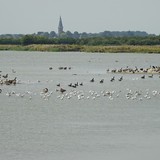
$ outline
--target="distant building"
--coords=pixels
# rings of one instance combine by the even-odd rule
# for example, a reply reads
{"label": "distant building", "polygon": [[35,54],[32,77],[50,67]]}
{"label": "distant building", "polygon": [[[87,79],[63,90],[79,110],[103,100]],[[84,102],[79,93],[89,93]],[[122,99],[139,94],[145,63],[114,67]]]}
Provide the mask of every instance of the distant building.
{"label": "distant building", "polygon": [[64,33],[63,28],[62,20],[61,16],[60,16],[58,28],[58,36],[61,36],[62,33]]}

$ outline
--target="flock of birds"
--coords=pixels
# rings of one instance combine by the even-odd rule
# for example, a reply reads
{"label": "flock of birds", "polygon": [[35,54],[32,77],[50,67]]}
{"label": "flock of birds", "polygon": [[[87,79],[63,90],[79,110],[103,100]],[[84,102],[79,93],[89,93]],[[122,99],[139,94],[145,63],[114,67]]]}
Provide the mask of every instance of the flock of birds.
{"label": "flock of birds", "polygon": [[[62,87],[61,83],[56,84],[56,88],[55,90],[51,90],[47,88],[47,87],[43,89],[38,93],[31,91],[25,91],[22,93],[14,91],[10,91],[6,92],[1,89],[3,88],[0,88],[0,95],[4,94],[5,95],[9,97],[18,97],[23,98],[25,97],[31,100],[34,97],[38,95],[44,100],[48,100],[52,97],[62,100],[75,98],[79,100],[82,100],[87,99],[85,100],[91,99],[93,100],[101,98],[106,98],[109,100],[113,100],[119,98],[119,97],[124,98],[128,100],[137,100],[141,101],[144,99],[150,99],[153,97],[160,97],[160,91],[156,90],[151,90],[147,89],[144,91],[138,90],[132,90],[128,88],[125,91],[125,89],[117,91],[118,90],[97,90],[99,91],[93,90],[87,90],[84,86],[84,82],[77,82],[75,83],[69,83],[66,88]],[[5,75],[0,74],[0,79],[1,85],[15,85],[21,83],[15,78],[11,80],[8,80],[8,74],[3,74]],[[90,83],[90,84],[97,83],[101,84],[105,83],[105,79],[101,79],[98,81],[94,79],[96,78],[92,78],[86,83],[85,84]],[[122,76],[118,76],[118,78],[114,76],[110,78],[110,82],[119,81],[123,81],[124,79],[124,75]],[[145,79],[146,77],[150,78],[154,78],[153,74],[148,74],[150,75],[145,74],[147,75],[140,75],[139,79]],[[59,67],[59,70],[64,70],[68,69],[66,67]],[[37,82],[38,84],[42,81],[38,80]],[[16,71],[12,70],[13,73],[16,73]],[[10,81],[10,84],[5,83]],[[15,82],[13,84],[12,80],[13,81]],[[79,88],[79,87],[83,87],[83,88]],[[71,69],[72,68],[68,68],[69,69]]]}
{"label": "flock of birds", "polygon": [[[151,90],[147,89],[143,91],[141,90],[135,90],[127,88],[128,89],[120,90],[98,90],[100,91],[94,90],[90,90],[80,89],[78,90],[74,89],[68,90],[68,91],[62,88],[61,87],[58,91],[56,88],[56,91],[50,90],[48,88],[44,88],[43,90],[38,93],[36,92],[31,91],[27,91],[21,92],[11,91],[4,93],[6,96],[10,97],[14,97],[25,98],[30,100],[37,96],[39,96],[44,100],[48,100],[51,98],[63,100],[66,99],[88,100],[90,99],[93,100],[103,98],[113,101],[112,100],[119,98],[122,98],[128,100],[136,100],[141,101],[146,99],[148,100],[154,97],[160,98],[160,91],[156,90]],[[2,94],[2,90],[1,89],[0,94]]]}
{"label": "flock of birds", "polygon": [[136,65],[135,68],[130,68],[127,66],[126,68],[114,69],[111,70],[107,69],[107,72],[118,73],[127,73],[134,74],[145,73],[149,73],[160,74],[160,67],[158,66],[150,66],[147,68],[138,68]]}

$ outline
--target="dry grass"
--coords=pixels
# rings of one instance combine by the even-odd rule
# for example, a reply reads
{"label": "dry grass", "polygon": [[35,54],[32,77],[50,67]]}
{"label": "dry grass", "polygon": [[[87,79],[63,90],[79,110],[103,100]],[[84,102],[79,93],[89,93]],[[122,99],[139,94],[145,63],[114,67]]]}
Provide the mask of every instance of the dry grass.
{"label": "dry grass", "polygon": [[32,45],[23,46],[21,45],[0,45],[0,50],[7,50],[24,51],[38,51],[47,52],[45,51],[53,52],[70,51],[87,52],[91,52],[108,53],[160,53],[160,46],[133,46],[129,45],[115,46],[94,46],[76,45],[38,45],[34,44]]}

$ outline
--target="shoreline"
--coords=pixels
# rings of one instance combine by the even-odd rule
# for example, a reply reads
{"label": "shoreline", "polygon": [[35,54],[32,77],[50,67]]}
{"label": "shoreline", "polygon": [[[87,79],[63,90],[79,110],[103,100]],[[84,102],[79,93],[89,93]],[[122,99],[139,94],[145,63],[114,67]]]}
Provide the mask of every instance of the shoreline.
{"label": "shoreline", "polygon": [[40,44],[42,45],[37,44],[34,44],[30,45],[0,45],[0,51],[34,51],[51,52],[79,52],[96,53],[142,53],[155,54],[160,53],[160,45],[141,46],[126,45],[112,46],[96,46],[78,45],[56,45]]}

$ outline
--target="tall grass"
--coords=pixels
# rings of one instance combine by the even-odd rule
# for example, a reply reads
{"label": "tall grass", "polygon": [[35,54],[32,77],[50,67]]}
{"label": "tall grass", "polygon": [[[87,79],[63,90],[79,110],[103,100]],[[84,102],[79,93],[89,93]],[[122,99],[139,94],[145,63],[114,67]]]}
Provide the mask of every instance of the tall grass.
{"label": "tall grass", "polygon": [[47,52],[45,51],[52,52],[59,52],[64,51],[62,52],[72,51],[85,52],[89,52],[110,53],[160,53],[160,47],[159,45],[155,46],[133,46],[129,45],[115,46],[96,46],[78,45],[38,45],[35,44],[31,45],[24,46],[20,45],[0,45],[0,50],[6,50],[23,51],[38,51]]}

